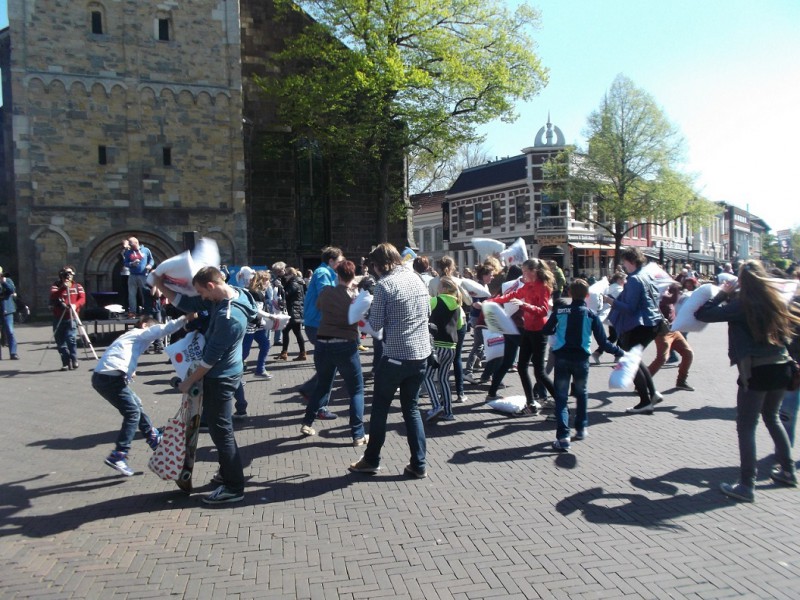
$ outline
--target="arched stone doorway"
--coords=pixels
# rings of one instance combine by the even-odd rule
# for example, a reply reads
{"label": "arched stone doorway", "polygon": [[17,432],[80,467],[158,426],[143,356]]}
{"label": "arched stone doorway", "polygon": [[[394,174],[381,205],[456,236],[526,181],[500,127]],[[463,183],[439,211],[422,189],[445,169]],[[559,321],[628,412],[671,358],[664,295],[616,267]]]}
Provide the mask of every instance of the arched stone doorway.
{"label": "arched stone doorway", "polygon": [[[181,246],[166,235],[155,231],[144,231],[127,229],[116,232],[96,241],[93,247],[89,249],[84,270],[85,276],[84,284],[87,289],[87,293],[93,300],[89,300],[89,305],[94,305],[92,294],[99,292],[116,292],[115,302],[125,306],[127,302],[127,278],[121,275],[123,240],[133,237],[137,238],[143,246],[147,247],[153,255],[156,264],[181,252]],[[105,297],[106,305],[110,297]]]}

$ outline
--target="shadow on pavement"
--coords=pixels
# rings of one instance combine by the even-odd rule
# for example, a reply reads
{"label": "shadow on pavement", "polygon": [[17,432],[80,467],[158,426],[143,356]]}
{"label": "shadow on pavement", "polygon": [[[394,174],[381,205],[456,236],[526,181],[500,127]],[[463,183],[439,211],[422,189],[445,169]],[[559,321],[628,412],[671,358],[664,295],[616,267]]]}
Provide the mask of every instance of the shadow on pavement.
{"label": "shadow on pavement", "polygon": [[[682,526],[670,523],[688,515],[698,514],[732,506],[731,502],[717,489],[720,483],[738,481],[739,467],[692,468],[686,467],[669,472],[662,476],[648,479],[630,478],[631,485],[645,491],[666,497],[653,499],[643,494],[633,493],[605,493],[601,487],[587,489],[567,497],[558,502],[554,508],[565,517],[577,511],[590,523],[621,525],[631,525],[649,528],[682,529]],[[759,462],[759,473],[768,473],[772,463],[772,459],[765,459]],[[696,493],[681,492],[681,486],[689,486],[703,490]]]}

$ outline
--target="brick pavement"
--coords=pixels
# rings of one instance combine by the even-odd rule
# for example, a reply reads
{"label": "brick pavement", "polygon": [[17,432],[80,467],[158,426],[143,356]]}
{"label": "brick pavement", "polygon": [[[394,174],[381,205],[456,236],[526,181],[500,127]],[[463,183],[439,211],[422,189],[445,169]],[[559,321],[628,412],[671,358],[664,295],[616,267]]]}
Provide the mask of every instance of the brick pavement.
{"label": "brick pavement", "polygon": [[[633,395],[604,392],[610,360],[591,368],[590,437],[565,455],[549,452],[555,425],[544,417],[511,418],[487,410],[477,390],[465,405],[455,405],[456,422],[427,425],[430,475],[426,480],[407,480],[401,474],[408,457],[399,410],[392,411],[382,473],[374,477],[349,474],[345,467],[361,453],[349,445],[343,392],[336,392],[333,407],[343,418],[318,424],[319,436],[303,439],[298,434],[302,405],[291,389],[310,375],[313,363],[271,363],[274,381],[246,379],[251,418],[236,426],[248,478],[244,503],[210,508],[145,469],[149,452],[141,439],[135,442],[130,461],[138,475],[124,479],[102,464],[119,428],[119,415],[90,388],[89,372],[94,361],[82,360],[80,371],[60,373],[55,350],[43,353],[51,330],[43,324],[19,327],[20,362],[0,361],[4,419],[0,447],[0,597],[5,598],[212,598],[636,598],[796,598],[800,584],[800,493],[771,486],[767,477],[770,443],[763,426],[759,429],[760,481],[755,505],[736,505],[717,491],[718,483],[736,479],[738,461],[734,417],[735,375],[727,365],[724,325],[715,325],[689,338],[697,354],[690,378],[697,392],[672,391],[676,369],[668,366],[655,378],[666,399],[653,416],[626,416],[623,409],[635,402]],[[136,386],[150,416],[161,423],[175,412],[180,397],[166,385],[173,372],[161,356],[144,356]],[[215,468],[213,445],[203,434],[195,472],[202,493]],[[509,374],[510,392],[521,392],[517,376]]]}

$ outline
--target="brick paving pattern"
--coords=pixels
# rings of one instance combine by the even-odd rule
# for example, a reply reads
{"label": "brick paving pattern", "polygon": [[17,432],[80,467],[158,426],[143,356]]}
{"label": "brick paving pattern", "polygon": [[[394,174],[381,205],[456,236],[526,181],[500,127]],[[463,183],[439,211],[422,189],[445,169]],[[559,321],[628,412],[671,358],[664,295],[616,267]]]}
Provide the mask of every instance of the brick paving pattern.
{"label": "brick paving pattern", "polygon": [[[467,385],[469,402],[455,405],[456,422],[428,424],[429,478],[415,481],[402,475],[409,456],[397,401],[390,418],[381,474],[374,476],[350,474],[345,468],[362,453],[350,445],[345,395],[338,385],[331,405],[339,420],[315,423],[319,435],[305,439],[298,434],[303,406],[294,388],[312,374],[313,363],[271,362],[272,382],[246,375],[250,418],[235,425],[248,479],[244,503],[214,507],[201,504],[199,494],[210,491],[216,456],[208,434],[201,434],[196,471],[197,492],[189,497],[146,470],[149,450],[137,436],[129,460],[137,475],[125,479],[103,464],[121,423],[118,413],[89,387],[93,360],[82,360],[78,372],[60,372],[56,350],[45,351],[51,329],[43,324],[18,327],[21,361],[0,361],[3,413],[0,453],[0,597],[5,598],[375,598],[463,599],[496,598],[798,598],[800,583],[800,492],[773,486],[768,479],[771,443],[762,425],[759,430],[759,481],[755,505],[737,505],[718,491],[719,482],[736,480],[739,465],[735,431],[735,372],[727,365],[725,325],[714,325],[689,337],[696,353],[690,379],[697,392],[673,391],[676,369],[669,364],[654,379],[666,397],[653,416],[624,414],[637,401],[633,394],[606,392],[610,356],[590,371],[590,438],[573,444],[571,454],[553,454],[554,422],[543,416],[509,417],[489,410],[483,402],[486,388]],[[162,423],[176,411],[180,396],[167,385],[173,373],[163,354],[142,358],[135,387],[154,422]],[[506,394],[522,393],[517,374],[508,374]]]}

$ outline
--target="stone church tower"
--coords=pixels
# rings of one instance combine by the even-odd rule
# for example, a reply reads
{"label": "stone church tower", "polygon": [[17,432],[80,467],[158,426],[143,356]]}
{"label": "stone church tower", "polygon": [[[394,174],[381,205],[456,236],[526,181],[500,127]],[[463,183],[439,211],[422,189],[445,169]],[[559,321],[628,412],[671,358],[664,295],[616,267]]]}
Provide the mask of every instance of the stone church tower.
{"label": "stone church tower", "polygon": [[118,288],[121,241],[135,235],[160,261],[181,251],[192,233],[217,239],[224,262],[244,262],[248,255],[245,198],[239,3],[225,0],[160,1],[118,0],[61,1],[57,0],[8,0],[9,28],[0,33],[0,67],[3,71],[2,166],[0,201],[0,264],[13,273],[24,299],[40,314],[46,311],[48,287],[63,264],[72,264],[90,292]]}

